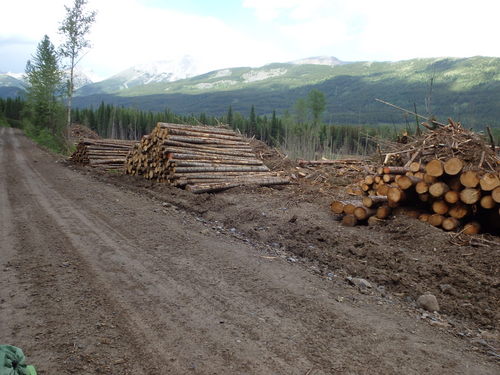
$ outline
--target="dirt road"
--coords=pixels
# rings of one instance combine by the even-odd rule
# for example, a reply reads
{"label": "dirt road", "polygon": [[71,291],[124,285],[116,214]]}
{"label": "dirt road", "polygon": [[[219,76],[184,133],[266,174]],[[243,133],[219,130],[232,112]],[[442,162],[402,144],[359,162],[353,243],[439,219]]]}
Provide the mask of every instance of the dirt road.
{"label": "dirt road", "polygon": [[36,147],[17,130],[0,127],[0,342],[22,347],[41,374],[421,374],[494,374],[499,373],[499,364],[482,354],[471,351],[468,342],[415,318],[394,304],[381,302],[373,296],[360,294],[342,282],[331,281],[319,276],[302,264],[271,255],[240,238],[222,233],[217,227],[173,206],[112,185],[97,181],[64,166],[54,157]]}

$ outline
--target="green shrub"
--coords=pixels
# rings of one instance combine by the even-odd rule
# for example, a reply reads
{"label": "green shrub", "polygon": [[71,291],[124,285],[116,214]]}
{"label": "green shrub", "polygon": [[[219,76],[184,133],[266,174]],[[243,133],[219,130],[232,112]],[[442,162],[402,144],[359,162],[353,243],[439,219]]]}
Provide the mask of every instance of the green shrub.
{"label": "green shrub", "polygon": [[67,150],[65,143],[62,137],[53,135],[47,128],[41,128],[34,125],[28,120],[23,120],[23,124],[22,128],[27,136],[32,139],[38,144],[54,152],[59,153],[65,153]]}

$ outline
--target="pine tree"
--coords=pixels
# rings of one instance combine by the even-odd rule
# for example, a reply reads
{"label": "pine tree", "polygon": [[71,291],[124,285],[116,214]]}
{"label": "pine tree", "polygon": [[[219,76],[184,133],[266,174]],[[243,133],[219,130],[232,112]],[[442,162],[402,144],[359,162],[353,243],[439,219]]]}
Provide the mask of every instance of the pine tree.
{"label": "pine tree", "polygon": [[32,61],[28,60],[26,67],[26,80],[28,84],[27,93],[29,116],[34,124],[51,130],[52,134],[56,134],[58,130],[57,121],[57,114],[60,109],[59,94],[62,81],[62,74],[58,65],[58,58],[54,47],[46,34],[37,47],[36,55],[32,56]]}
{"label": "pine tree", "polygon": [[248,132],[250,136],[252,136],[256,134],[257,130],[257,122],[254,105],[252,105],[250,113],[249,125]]}
{"label": "pine tree", "polygon": [[65,37],[65,41],[60,48],[60,52],[62,56],[69,59],[69,76],[67,88],[68,101],[67,116],[67,126],[71,126],[71,116],[72,100],[74,89],[74,69],[81,59],[80,56],[83,50],[90,47],[90,43],[86,36],[90,30],[90,26],[95,22],[96,11],[86,12],[85,7],[88,0],[75,0],[72,8],[65,6],[66,12],[66,17],[61,24],[59,28],[60,33]]}
{"label": "pine tree", "polygon": [[227,120],[226,120],[228,125],[232,126],[233,122],[233,115],[232,106],[230,105],[228,109],[227,116]]}
{"label": "pine tree", "polygon": [[314,89],[309,92],[308,97],[308,102],[313,118],[313,123],[316,127],[319,124],[321,115],[324,111],[326,106],[326,102],[324,93],[316,89]]}
{"label": "pine tree", "polygon": [[271,122],[271,132],[270,130],[271,136],[271,141],[274,145],[278,145],[280,141],[279,139],[280,137],[280,125],[279,120],[276,115],[276,111],[274,110],[273,110]]}

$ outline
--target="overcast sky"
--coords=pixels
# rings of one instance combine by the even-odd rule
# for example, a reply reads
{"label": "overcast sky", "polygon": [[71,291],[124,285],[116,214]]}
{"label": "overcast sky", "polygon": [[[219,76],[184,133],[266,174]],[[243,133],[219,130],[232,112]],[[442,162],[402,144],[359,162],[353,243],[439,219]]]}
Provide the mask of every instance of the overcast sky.
{"label": "overcast sky", "polygon": [[[440,57],[444,56],[465,57],[479,55],[500,57],[500,21],[500,0],[459,1],[455,0],[421,0],[417,1],[395,0],[89,0],[88,9],[95,9],[98,13],[90,37],[93,46],[80,63],[83,70],[93,72],[94,78],[106,78],[133,65],[155,61],[176,59],[188,54],[198,61],[200,73],[220,68],[240,66],[259,66],[272,62],[283,62],[313,56],[334,56],[345,61],[374,60],[398,60],[419,57]],[[61,41],[57,29],[65,14],[64,5],[71,5],[73,0],[0,0],[0,72],[23,72],[26,62],[35,51],[36,46],[46,33],[57,46]]]}

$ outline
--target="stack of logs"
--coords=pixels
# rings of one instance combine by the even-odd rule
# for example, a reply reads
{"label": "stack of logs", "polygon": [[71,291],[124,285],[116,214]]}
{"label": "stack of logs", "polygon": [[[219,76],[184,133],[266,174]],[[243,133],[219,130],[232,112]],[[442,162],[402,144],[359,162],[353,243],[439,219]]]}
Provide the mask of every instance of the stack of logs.
{"label": "stack of logs", "polygon": [[220,127],[187,125],[164,123],[158,123],[150,135],[146,135],[134,148],[127,158],[125,167],[128,174],[135,175],[141,175],[148,179],[168,183],[195,193],[213,192],[244,185],[254,185],[265,186],[289,183],[289,179],[272,172],[257,158],[248,141],[230,129]]}
{"label": "stack of logs", "polygon": [[462,230],[466,234],[480,233],[482,225],[486,230],[495,232],[500,224],[500,175],[497,171],[471,170],[464,171],[464,162],[459,158],[453,157],[446,160],[434,159],[425,164],[418,162],[412,162],[407,167],[389,166],[378,168],[377,174],[367,176],[358,184],[365,195],[360,201],[343,202],[338,200],[331,203],[331,210],[336,214],[343,214],[342,223],[347,226],[353,226],[362,222],[374,223],[389,217],[392,211],[403,213],[448,231]]}
{"label": "stack of logs", "polygon": [[127,156],[130,151],[136,143],[136,141],[132,141],[111,139],[83,139],[77,144],[75,152],[70,157],[71,161],[78,164],[87,165],[104,170],[122,170]]}

